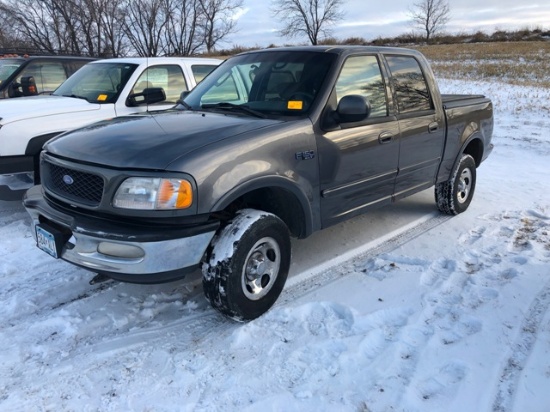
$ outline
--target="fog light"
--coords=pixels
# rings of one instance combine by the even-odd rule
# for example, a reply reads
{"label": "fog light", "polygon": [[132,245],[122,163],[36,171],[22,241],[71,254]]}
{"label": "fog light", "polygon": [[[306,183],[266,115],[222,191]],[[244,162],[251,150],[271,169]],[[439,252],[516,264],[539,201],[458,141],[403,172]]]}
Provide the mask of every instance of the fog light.
{"label": "fog light", "polygon": [[100,242],[97,249],[99,253],[112,257],[134,259],[141,258],[145,256],[145,252],[140,248],[136,246],[127,245],[123,244],[106,242]]}

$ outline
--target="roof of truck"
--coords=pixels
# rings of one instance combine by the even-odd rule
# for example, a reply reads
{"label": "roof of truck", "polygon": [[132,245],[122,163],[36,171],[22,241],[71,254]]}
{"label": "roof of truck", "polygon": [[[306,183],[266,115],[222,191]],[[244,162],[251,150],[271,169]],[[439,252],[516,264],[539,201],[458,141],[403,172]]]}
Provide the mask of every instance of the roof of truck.
{"label": "roof of truck", "polygon": [[192,57],[124,57],[120,58],[114,58],[98,60],[93,63],[97,64],[113,62],[121,63],[142,64],[146,63],[153,61],[158,64],[159,63],[172,63],[176,60],[184,61],[190,64],[219,64],[224,60],[212,58]]}
{"label": "roof of truck", "polygon": [[267,53],[275,51],[309,52],[325,53],[346,54],[351,52],[356,53],[360,52],[369,53],[382,53],[380,52],[399,54],[415,54],[420,53],[412,49],[396,47],[372,46],[344,45],[319,45],[315,46],[292,46],[262,49],[240,53],[245,54],[258,52]]}
{"label": "roof of truck", "polygon": [[92,61],[97,59],[96,58],[81,56],[71,56],[49,55],[31,55],[23,54],[25,55],[11,54],[1,54],[0,59],[33,60],[39,60],[37,59],[46,60],[88,60]]}

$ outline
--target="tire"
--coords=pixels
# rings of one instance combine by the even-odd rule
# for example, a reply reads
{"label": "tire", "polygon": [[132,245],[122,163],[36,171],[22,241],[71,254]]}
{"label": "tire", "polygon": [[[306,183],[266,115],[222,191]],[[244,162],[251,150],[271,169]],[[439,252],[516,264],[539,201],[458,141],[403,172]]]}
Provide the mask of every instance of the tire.
{"label": "tire", "polygon": [[255,319],[270,309],[282,291],[289,271],[291,252],[290,237],[288,229],[281,219],[269,213],[251,209],[244,209],[225,227],[214,240],[202,269],[203,277],[203,289],[206,297],[214,308],[232,319],[243,321]]}
{"label": "tire", "polygon": [[471,202],[474,194],[476,182],[476,163],[471,155],[463,154],[451,175],[451,177],[448,181],[437,184],[435,188],[435,197],[439,211],[451,215],[456,215],[463,212],[467,209]]}

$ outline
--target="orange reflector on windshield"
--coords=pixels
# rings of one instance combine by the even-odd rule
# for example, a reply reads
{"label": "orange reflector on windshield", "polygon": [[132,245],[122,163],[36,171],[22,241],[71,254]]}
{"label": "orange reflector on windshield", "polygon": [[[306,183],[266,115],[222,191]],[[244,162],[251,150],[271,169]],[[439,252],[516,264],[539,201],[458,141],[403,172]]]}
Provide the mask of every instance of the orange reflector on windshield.
{"label": "orange reflector on windshield", "polygon": [[303,108],[303,101],[288,101],[288,103],[287,108],[290,110],[302,110]]}

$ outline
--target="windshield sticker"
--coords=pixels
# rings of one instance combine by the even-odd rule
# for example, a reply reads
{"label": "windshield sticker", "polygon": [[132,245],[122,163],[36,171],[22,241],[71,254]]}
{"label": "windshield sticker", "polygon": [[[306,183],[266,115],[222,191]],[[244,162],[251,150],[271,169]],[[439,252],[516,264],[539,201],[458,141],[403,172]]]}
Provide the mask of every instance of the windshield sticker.
{"label": "windshield sticker", "polygon": [[303,101],[291,101],[293,100],[289,101],[288,102],[287,108],[290,110],[302,110],[303,108]]}
{"label": "windshield sticker", "polygon": [[103,101],[107,100],[108,96],[109,95],[104,94],[100,94],[97,98],[98,101]]}

